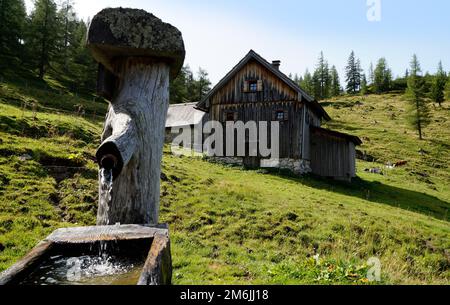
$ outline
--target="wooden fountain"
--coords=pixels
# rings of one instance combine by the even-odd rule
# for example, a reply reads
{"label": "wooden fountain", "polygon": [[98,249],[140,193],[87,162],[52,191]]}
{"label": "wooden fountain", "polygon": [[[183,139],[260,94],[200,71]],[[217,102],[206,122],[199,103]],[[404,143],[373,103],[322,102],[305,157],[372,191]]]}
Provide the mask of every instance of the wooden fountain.
{"label": "wooden fountain", "polygon": [[0,275],[0,284],[20,284],[46,259],[60,255],[78,255],[95,252],[109,244],[106,248],[115,249],[115,254],[126,256],[143,256],[144,264],[136,284],[149,285],[170,284],[172,269],[168,225],[158,224],[161,164],[165,124],[169,100],[169,83],[178,73],[182,67],[185,55],[184,43],[180,31],[171,25],[142,10],[119,8],[109,8],[101,11],[93,18],[88,33],[87,45],[95,59],[99,62],[98,85],[98,93],[110,101],[100,147],[97,151],[96,156],[101,171],[110,171],[111,181],[109,189],[102,186],[103,180],[99,178],[99,207],[97,217],[97,226],[59,229],[42,241],[21,260]]}

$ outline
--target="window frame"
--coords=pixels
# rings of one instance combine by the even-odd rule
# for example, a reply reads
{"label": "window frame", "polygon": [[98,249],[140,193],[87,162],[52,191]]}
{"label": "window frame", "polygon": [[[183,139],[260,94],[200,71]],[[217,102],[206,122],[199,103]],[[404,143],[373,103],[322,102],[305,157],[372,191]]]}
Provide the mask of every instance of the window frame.
{"label": "window frame", "polygon": [[247,92],[255,93],[253,92],[258,92],[258,81],[256,80],[250,80],[248,81],[248,85],[249,91]]}

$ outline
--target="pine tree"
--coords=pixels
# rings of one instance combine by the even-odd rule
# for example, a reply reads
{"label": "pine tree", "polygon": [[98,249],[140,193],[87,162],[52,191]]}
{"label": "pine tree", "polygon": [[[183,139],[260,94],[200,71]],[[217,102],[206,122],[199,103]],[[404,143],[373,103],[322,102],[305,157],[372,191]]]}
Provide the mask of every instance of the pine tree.
{"label": "pine tree", "polygon": [[189,73],[189,66],[184,66],[180,71],[177,77],[171,82],[170,87],[170,103],[176,104],[180,103],[184,103],[188,101],[189,101],[188,96],[187,88],[188,88],[187,80],[187,76]]}
{"label": "pine tree", "polygon": [[300,83],[300,87],[308,94],[312,96],[314,96],[314,86],[312,76],[310,72],[306,69],[305,73]]}
{"label": "pine tree", "polygon": [[94,90],[96,86],[97,72],[98,65],[93,58],[89,51],[85,46],[88,24],[81,20],[76,22],[76,26],[73,35],[69,50],[70,57],[69,62],[69,73],[74,77],[74,81],[72,90],[82,89]]}
{"label": "pine tree", "polygon": [[330,88],[331,82],[329,75],[329,67],[327,62],[324,57],[323,52],[321,52],[318,61],[315,71],[313,75],[314,93],[315,98],[319,100],[329,97]]}
{"label": "pine tree", "polygon": [[373,84],[375,92],[379,94],[382,93],[387,92],[390,90],[392,79],[392,73],[391,71],[388,67],[387,62],[385,58],[380,58],[376,66],[374,73],[374,82]]}
{"label": "pine tree", "polygon": [[406,91],[406,95],[410,103],[409,107],[408,112],[409,121],[413,128],[418,131],[420,140],[424,139],[423,138],[423,130],[429,122],[429,112],[425,97],[424,88],[424,81],[421,75],[421,70],[419,62],[416,55],[414,55],[411,61],[410,66],[410,75],[408,79],[408,86]]}
{"label": "pine tree", "polygon": [[445,95],[447,100],[450,100],[450,71],[448,74],[448,78],[447,80],[445,92],[446,92]]}
{"label": "pine tree", "polygon": [[72,46],[77,43],[75,30],[76,31],[78,24],[77,20],[76,15],[73,8],[74,2],[73,0],[64,0],[61,4],[61,8],[58,13],[58,17],[61,22],[61,34],[59,46],[59,52],[63,66],[64,72],[68,73],[69,69],[69,62],[73,56],[73,50]]}
{"label": "pine tree", "polygon": [[368,89],[366,75],[364,74],[362,74],[361,79],[361,89],[360,91],[361,95],[366,95],[368,93]]}
{"label": "pine tree", "polygon": [[443,68],[441,60],[438,65],[438,69],[433,81],[431,92],[431,96],[433,101],[441,106],[442,102],[446,101],[445,100],[445,91],[447,79],[447,76]]}
{"label": "pine tree", "polygon": [[37,66],[39,71],[39,78],[43,78],[47,68],[54,56],[57,49],[58,38],[60,31],[59,19],[57,16],[57,7],[54,1],[50,0],[36,0],[34,9],[31,14],[29,39],[28,46],[31,50],[35,50]]}
{"label": "pine tree", "polygon": [[199,68],[195,82],[196,93],[195,97],[193,101],[197,102],[203,99],[203,97],[207,94],[210,89],[211,82],[208,78],[208,74],[205,69]]}
{"label": "pine tree", "polygon": [[22,44],[24,37],[24,32],[26,20],[26,14],[24,2],[23,0],[0,0],[0,68],[11,65],[11,58],[16,56],[22,54]]}
{"label": "pine tree", "polygon": [[331,87],[331,96],[339,96],[341,91],[341,89],[339,75],[335,66],[333,65],[330,71]]}
{"label": "pine tree", "polygon": [[359,91],[361,82],[361,69],[360,60],[355,58],[355,55],[353,50],[348,58],[348,62],[346,68],[346,91],[352,94],[356,94]]}

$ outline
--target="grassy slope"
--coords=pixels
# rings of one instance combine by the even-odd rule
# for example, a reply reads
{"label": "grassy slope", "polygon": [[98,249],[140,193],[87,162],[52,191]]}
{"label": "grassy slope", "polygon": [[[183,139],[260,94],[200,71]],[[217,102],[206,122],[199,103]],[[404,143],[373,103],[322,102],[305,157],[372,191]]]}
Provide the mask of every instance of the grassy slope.
{"label": "grassy slope", "polygon": [[[201,160],[175,157],[166,152],[164,156],[161,207],[161,218],[170,224],[175,284],[223,283],[364,283],[367,269],[365,263],[370,256],[379,257],[382,263],[382,280],[387,283],[450,283],[450,231],[448,210],[450,206],[449,173],[450,128],[448,108],[433,112],[434,123],[426,130],[427,141],[418,142],[414,134],[404,126],[402,116],[405,103],[399,96],[370,96],[337,99],[327,103],[327,109],[335,120],[329,123],[331,127],[366,137],[362,148],[382,163],[357,162],[359,178],[351,185],[311,178],[294,178],[280,173],[251,171],[209,163]],[[94,224],[97,196],[96,167],[92,159],[101,129],[101,121],[57,114],[42,107],[35,118],[32,111],[19,108],[23,100],[34,99],[43,107],[55,107],[59,97],[38,96],[34,90],[29,91],[16,84],[2,84],[0,94],[0,256],[0,270],[5,269],[24,254],[40,239],[57,227]],[[372,167],[382,167],[385,161],[408,160],[406,167],[383,171],[385,175],[367,174],[362,169]],[[63,108],[71,110],[70,94],[62,93]],[[105,104],[93,103],[88,108],[104,112]],[[33,160],[20,161],[19,157],[26,152]],[[417,152],[421,148],[428,152],[423,157]],[[87,106],[91,99],[78,98]],[[319,264],[312,258],[319,253]],[[391,121],[391,113],[398,117]]]}

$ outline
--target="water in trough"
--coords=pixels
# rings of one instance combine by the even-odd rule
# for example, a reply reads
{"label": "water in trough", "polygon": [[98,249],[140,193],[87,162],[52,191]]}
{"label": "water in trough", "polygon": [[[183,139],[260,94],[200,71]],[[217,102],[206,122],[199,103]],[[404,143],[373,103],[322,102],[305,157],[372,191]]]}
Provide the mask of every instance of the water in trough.
{"label": "water in trough", "polygon": [[143,265],[143,261],[136,259],[119,257],[111,255],[105,255],[101,256],[93,255],[70,256],[59,255],[55,255],[45,261],[35,270],[23,280],[20,284],[25,285],[135,285],[138,281]]}
{"label": "water in trough", "polygon": [[[60,254],[56,254],[43,261],[38,268],[28,275],[21,283],[25,285],[133,285],[137,283],[144,264],[144,260],[141,256],[131,257],[119,256],[112,254],[118,245],[107,241],[100,241],[96,246],[91,245],[89,251],[70,255]],[[113,181],[112,170],[102,168],[99,173],[100,179],[99,217],[102,225],[109,225],[108,211],[111,200]],[[99,230],[104,230],[106,236],[111,227],[103,227]]]}

